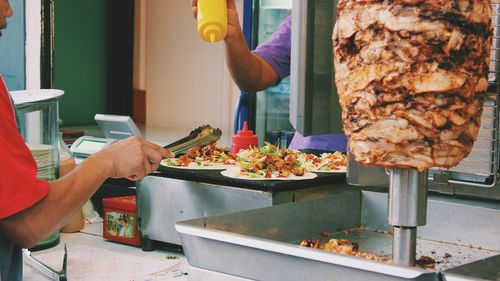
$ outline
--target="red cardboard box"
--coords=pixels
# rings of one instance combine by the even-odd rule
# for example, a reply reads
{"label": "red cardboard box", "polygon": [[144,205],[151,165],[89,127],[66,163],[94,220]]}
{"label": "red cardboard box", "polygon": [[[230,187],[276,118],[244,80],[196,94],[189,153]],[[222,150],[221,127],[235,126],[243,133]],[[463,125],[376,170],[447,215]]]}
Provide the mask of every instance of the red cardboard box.
{"label": "red cardboard box", "polygon": [[103,237],[109,240],[127,244],[136,246],[140,246],[140,233],[137,228],[136,201],[136,196],[123,196],[125,197],[107,198],[103,198],[103,211],[104,215],[103,232]]}

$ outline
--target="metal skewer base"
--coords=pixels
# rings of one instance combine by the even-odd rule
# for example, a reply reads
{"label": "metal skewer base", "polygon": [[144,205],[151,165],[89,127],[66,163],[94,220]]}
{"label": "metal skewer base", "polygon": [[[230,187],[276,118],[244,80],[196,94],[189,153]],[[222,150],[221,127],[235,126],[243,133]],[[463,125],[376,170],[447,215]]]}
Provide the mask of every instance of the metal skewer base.
{"label": "metal skewer base", "polygon": [[393,168],[390,173],[389,199],[388,206],[388,223],[394,226],[393,247],[393,259],[396,264],[408,266],[414,266],[416,261],[416,248],[417,226],[422,226],[426,224],[427,196],[427,171],[420,173],[413,169],[407,169]]}

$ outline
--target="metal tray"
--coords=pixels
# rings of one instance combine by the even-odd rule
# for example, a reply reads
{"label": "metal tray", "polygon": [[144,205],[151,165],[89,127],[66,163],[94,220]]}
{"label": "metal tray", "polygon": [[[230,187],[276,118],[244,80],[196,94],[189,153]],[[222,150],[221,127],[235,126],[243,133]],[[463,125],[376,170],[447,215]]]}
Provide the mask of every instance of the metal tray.
{"label": "metal tray", "polygon": [[[383,193],[357,191],[345,193],[322,199],[285,204],[227,215],[197,219],[176,223],[176,229],[180,235],[185,254],[191,266],[240,277],[258,280],[442,280],[446,271],[473,262],[483,263],[500,254],[500,204],[443,198],[429,200],[427,225],[418,229],[417,255],[431,256],[441,263],[433,270],[394,265],[297,246],[300,241],[307,238],[316,239],[342,238],[346,235],[359,244],[361,251],[374,252],[380,255],[391,255],[392,238],[389,233],[391,226],[387,224],[387,195]],[[352,231],[347,234],[342,230],[363,228],[363,231]],[[320,237],[322,232],[331,233],[329,237]],[[452,254],[449,258],[442,258],[446,253]]]}

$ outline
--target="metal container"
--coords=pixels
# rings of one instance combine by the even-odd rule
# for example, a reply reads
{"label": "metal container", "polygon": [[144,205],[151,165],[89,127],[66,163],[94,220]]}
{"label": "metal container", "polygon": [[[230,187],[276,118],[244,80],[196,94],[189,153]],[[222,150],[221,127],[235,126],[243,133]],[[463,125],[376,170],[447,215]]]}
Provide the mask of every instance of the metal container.
{"label": "metal container", "polygon": [[[498,275],[498,265],[491,262],[497,261],[500,254],[500,203],[493,203],[444,198],[429,198],[428,207],[427,225],[418,229],[417,246],[417,258],[423,255],[432,257],[439,262],[433,270],[395,265],[298,246],[303,239],[319,239],[325,242],[332,238],[346,238],[358,243],[361,251],[377,253],[379,255],[390,255],[392,251],[391,225],[387,224],[387,194],[363,191],[361,192],[348,192],[322,199],[285,204],[227,215],[203,218],[176,223],[176,228],[181,237],[183,248],[190,265],[194,267],[254,280],[439,280],[443,278],[457,276],[463,280],[472,280],[461,267],[471,263],[475,268],[486,267],[490,275],[481,277],[495,279]],[[325,232],[331,233],[327,238],[320,235]]]}
{"label": "metal container", "polygon": [[[320,175],[316,180],[324,179],[331,182],[331,184],[314,185],[311,181],[307,183],[279,181],[269,182],[260,182],[239,180],[234,183],[220,175],[220,171],[195,171],[166,169],[167,174],[146,177],[137,183],[137,205],[138,225],[143,237],[143,248],[148,249],[150,240],[158,241],[178,245],[182,244],[175,229],[175,224],[179,221],[237,212],[292,202],[309,200],[327,197],[342,191],[356,189],[356,187],[350,187],[341,182],[345,181],[342,175]],[[172,178],[175,174],[183,179]]]}

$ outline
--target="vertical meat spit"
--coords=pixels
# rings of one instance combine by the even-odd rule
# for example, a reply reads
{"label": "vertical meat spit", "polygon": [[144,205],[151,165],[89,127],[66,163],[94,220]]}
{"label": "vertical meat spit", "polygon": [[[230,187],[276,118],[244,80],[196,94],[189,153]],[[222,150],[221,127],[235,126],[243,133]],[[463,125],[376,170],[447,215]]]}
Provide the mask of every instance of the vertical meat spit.
{"label": "vertical meat spit", "polygon": [[393,225],[393,259],[397,265],[414,266],[416,261],[416,248],[417,226],[422,226],[426,224],[427,196],[427,171],[419,173],[416,169],[409,169],[393,168],[390,173],[389,199],[388,206],[388,223]]}

